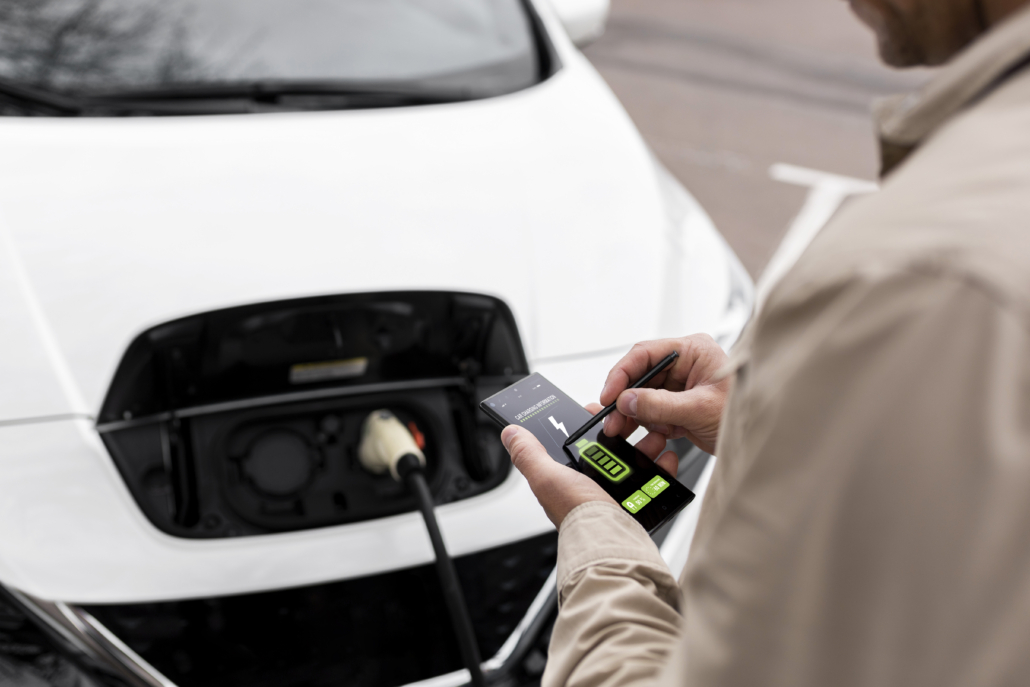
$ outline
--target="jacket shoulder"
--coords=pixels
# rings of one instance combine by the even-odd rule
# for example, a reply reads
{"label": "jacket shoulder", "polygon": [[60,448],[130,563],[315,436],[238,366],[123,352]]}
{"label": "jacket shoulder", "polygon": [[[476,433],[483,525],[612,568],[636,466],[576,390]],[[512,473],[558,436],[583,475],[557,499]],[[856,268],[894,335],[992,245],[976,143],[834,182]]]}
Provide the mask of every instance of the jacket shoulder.
{"label": "jacket shoulder", "polygon": [[885,180],[880,191],[847,205],[824,229],[776,290],[810,292],[855,274],[895,273],[900,270],[930,271],[971,280],[997,297],[1030,312],[1030,93],[1030,69],[1025,70],[944,125]]}

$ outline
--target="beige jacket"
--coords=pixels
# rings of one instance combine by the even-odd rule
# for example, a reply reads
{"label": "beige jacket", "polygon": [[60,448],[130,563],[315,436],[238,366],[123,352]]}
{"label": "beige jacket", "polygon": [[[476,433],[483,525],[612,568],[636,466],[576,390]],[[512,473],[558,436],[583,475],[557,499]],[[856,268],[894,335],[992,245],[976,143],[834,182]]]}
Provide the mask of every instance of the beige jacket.
{"label": "beige jacket", "polygon": [[889,103],[878,112],[889,163],[898,164],[878,193],[851,204],[824,230],[776,289],[732,356],[736,383],[725,413],[717,463],[688,562],[679,586],[640,527],[617,506],[596,502],[577,507],[560,527],[558,572],[560,606],[543,687],[670,685],[692,687],[797,687],[993,685],[1030,685],[1030,68],[1011,73],[1030,53],[1030,9],[1000,26],[953,61],[921,94]]}

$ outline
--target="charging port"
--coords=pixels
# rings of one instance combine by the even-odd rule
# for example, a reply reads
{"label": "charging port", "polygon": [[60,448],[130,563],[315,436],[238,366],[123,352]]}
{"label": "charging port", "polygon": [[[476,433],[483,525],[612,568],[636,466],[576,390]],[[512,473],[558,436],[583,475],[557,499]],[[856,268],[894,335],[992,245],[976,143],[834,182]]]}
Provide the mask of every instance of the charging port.
{"label": "charging port", "polygon": [[529,372],[510,310],[498,299],[468,294],[424,292],[348,295],[262,304],[206,313],[161,325],[139,335],[125,354],[103,405],[98,428],[121,474],[146,516],[165,533],[186,537],[226,537],[298,530],[372,519],[417,509],[416,501],[397,481],[362,470],[357,455],[363,420],[375,409],[388,407],[421,442],[429,463],[425,478],[436,504],[478,495],[501,484],[510,467],[493,426],[477,408],[478,401]]}

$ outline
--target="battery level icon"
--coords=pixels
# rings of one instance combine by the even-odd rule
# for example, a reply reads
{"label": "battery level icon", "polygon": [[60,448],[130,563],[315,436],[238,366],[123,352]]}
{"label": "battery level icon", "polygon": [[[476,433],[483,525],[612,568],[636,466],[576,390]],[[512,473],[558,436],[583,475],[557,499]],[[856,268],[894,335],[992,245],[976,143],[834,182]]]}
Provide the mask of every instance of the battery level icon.
{"label": "battery level icon", "polygon": [[626,463],[597,443],[583,439],[576,443],[580,456],[610,480],[617,483],[622,481],[633,472]]}

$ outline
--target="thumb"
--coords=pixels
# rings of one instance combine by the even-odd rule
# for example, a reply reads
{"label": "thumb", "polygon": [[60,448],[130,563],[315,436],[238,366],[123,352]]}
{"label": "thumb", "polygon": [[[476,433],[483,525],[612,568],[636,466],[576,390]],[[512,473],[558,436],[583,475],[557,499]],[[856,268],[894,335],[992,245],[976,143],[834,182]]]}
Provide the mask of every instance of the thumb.
{"label": "thumb", "polygon": [[675,392],[663,389],[653,389],[643,388],[624,391],[618,398],[618,410],[625,415],[634,418],[638,423],[650,425],[662,424],[689,428],[707,422],[710,411],[718,412],[709,393],[702,386],[689,390]]}
{"label": "thumb", "polygon": [[531,485],[538,483],[548,477],[556,469],[560,470],[565,468],[553,460],[539,441],[532,433],[514,425],[509,425],[501,432],[501,440],[511,457],[513,465],[524,475]]}

